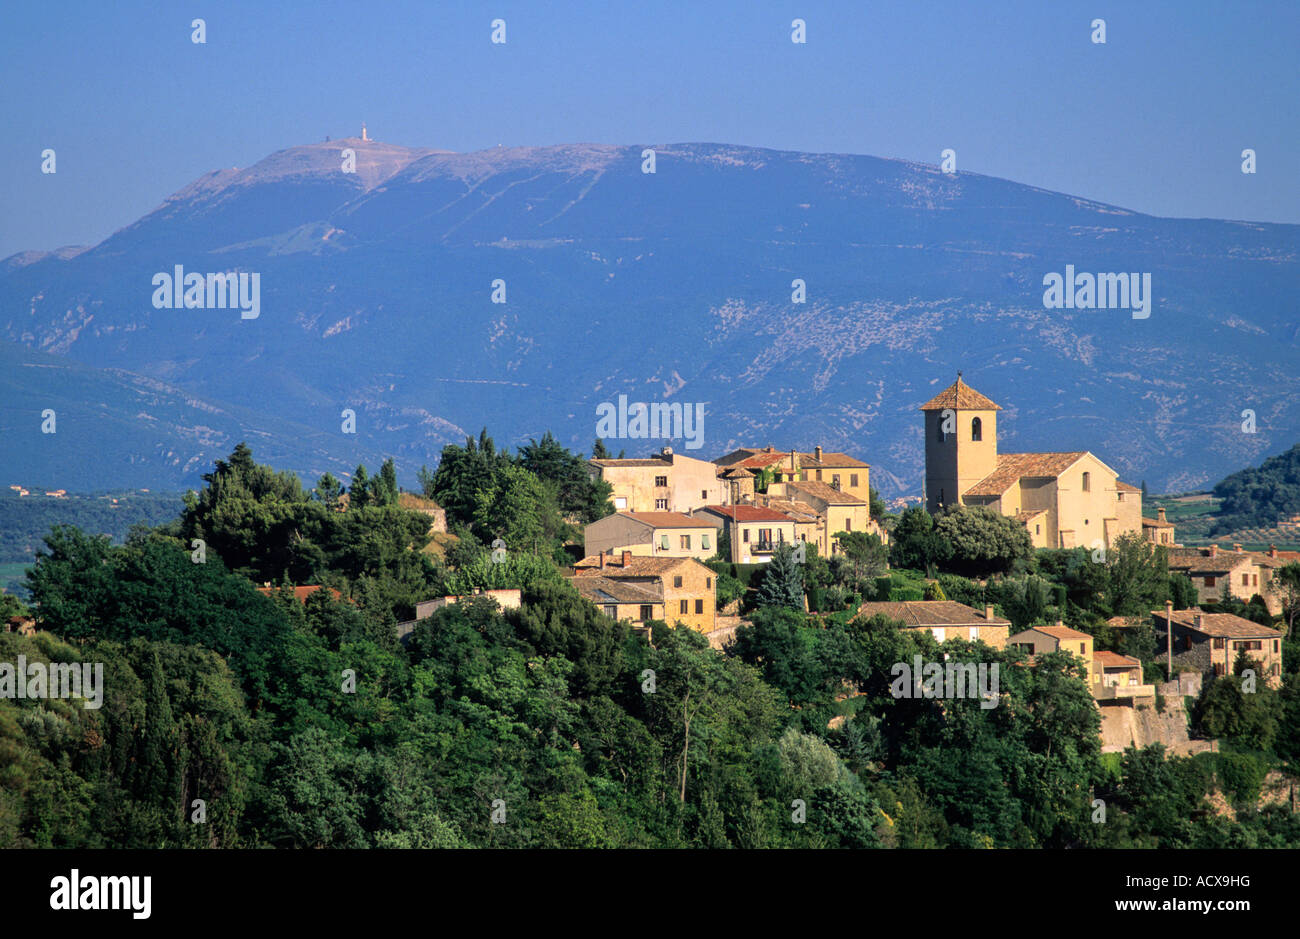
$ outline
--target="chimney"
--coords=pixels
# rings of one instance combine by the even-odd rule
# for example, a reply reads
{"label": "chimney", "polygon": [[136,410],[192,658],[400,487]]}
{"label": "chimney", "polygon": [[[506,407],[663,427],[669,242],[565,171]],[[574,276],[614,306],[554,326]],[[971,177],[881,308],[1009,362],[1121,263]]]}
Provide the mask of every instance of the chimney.
{"label": "chimney", "polygon": [[622,566],[625,567],[629,566],[632,556],[632,552],[629,550],[624,550],[622,553]]}
{"label": "chimney", "polygon": [[1233,546],[1235,553],[1242,553],[1242,545],[1239,543],[1234,543]]}
{"label": "chimney", "polygon": [[1198,630],[1203,628],[1204,622],[1204,614],[1198,611],[1194,616],[1194,625]]}
{"label": "chimney", "polygon": [[1277,557],[1277,549],[1275,544],[1270,544],[1268,552],[1269,557],[1276,559]]}
{"label": "chimney", "polygon": [[819,462],[823,461],[822,460],[823,449],[820,445],[816,445],[814,451],[815,459]]}
{"label": "chimney", "polygon": [[606,562],[606,556],[605,552],[601,552],[599,556],[599,569],[604,570]]}
{"label": "chimney", "polygon": [[990,604],[986,604],[984,608],[984,617],[986,621],[992,621],[994,617],[994,607]]}
{"label": "chimney", "polygon": [[1209,557],[1213,558],[1217,557],[1218,549],[1218,545],[1212,543],[1209,547]]}
{"label": "chimney", "polygon": [[790,470],[792,478],[797,473],[798,469],[797,454],[796,450],[792,448],[790,452]]}
{"label": "chimney", "polygon": [[1159,507],[1157,510],[1157,515],[1158,521],[1162,522],[1167,522],[1166,513],[1166,509],[1163,507]]}
{"label": "chimney", "polygon": [[1055,625],[1060,628],[1063,628],[1064,626],[1063,620],[1058,618]]}

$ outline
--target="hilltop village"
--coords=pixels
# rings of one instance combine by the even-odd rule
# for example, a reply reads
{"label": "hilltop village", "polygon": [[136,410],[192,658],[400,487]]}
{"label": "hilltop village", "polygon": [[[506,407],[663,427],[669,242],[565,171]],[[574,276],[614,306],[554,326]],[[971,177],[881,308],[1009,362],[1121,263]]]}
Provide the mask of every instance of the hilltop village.
{"label": "hilltop village", "polygon": [[[308,490],[296,474],[259,464],[243,443],[217,464],[172,520],[131,530],[121,545],[71,526],[54,526],[26,577],[28,601],[0,593],[0,646],[14,662],[105,662],[102,707],[83,711],[0,667],[0,718],[22,770],[0,787],[12,824],[0,827],[0,844],[247,844],[281,846],[1211,846],[1242,838],[1270,844],[1300,844],[1300,822],[1286,798],[1300,757],[1300,703],[1293,634],[1300,607],[1300,553],[1233,543],[1182,546],[1173,519],[1143,512],[1143,492],[1088,450],[1010,454],[999,449],[999,404],[959,379],[917,408],[925,439],[924,501],[892,514],[872,486],[867,455],[754,442],[706,461],[673,451],[614,457],[598,437],[588,458],[547,435],[508,453],[484,433],[444,447],[436,470],[420,468],[420,493],[401,491],[393,459],[344,483],[327,472]],[[76,808],[49,823],[37,780],[69,778]],[[200,832],[174,812],[194,796],[221,808],[213,828]],[[28,711],[48,703],[69,727],[52,738]],[[215,720],[221,727],[194,751],[177,743]],[[807,826],[789,821],[793,799],[808,806]],[[130,767],[158,764],[166,777],[132,775]],[[1105,801],[1114,824],[1097,824],[1094,800]],[[303,775],[343,785],[298,786]]]}

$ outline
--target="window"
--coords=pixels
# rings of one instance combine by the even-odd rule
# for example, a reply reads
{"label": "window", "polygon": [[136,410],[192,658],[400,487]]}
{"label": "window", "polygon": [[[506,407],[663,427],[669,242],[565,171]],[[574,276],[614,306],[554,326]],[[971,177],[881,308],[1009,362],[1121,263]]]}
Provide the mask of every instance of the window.
{"label": "window", "polygon": [[1249,651],[1262,651],[1262,641],[1256,640],[1240,643],[1239,645]]}
{"label": "window", "polygon": [[640,605],[640,621],[646,621],[653,618],[653,610],[651,605]]}
{"label": "window", "polygon": [[683,585],[683,578],[680,574],[674,577],[674,588],[681,588]]}
{"label": "window", "polygon": [[859,478],[858,474],[850,474],[850,487],[855,488],[859,486]]}
{"label": "window", "polygon": [[1274,654],[1278,654],[1280,650],[1279,651],[1280,640],[1273,640],[1273,650]]}
{"label": "window", "polygon": [[852,521],[851,517],[846,517],[845,522],[845,526],[844,530],[847,532],[852,532]]}
{"label": "window", "polygon": [[708,497],[707,490],[701,490],[701,499],[707,501]]}
{"label": "window", "polygon": [[971,422],[971,441],[982,441],[982,420],[978,417],[974,417]]}
{"label": "window", "polygon": [[606,616],[612,619],[617,619],[617,605],[604,605],[604,612]]}
{"label": "window", "polygon": [[832,487],[838,490],[841,488],[841,478],[839,474],[832,474]]}
{"label": "window", "polygon": [[944,642],[946,638],[946,631],[945,627],[932,627],[932,632],[933,636],[937,642]]}
{"label": "window", "polygon": [[680,535],[680,547],[684,550],[691,550],[691,535]]}
{"label": "window", "polygon": [[680,602],[679,610],[680,614],[685,615],[689,613],[689,601],[683,598]]}
{"label": "window", "polygon": [[1036,524],[1035,527],[1035,533],[1037,534],[1041,534],[1041,524]]}
{"label": "window", "polygon": [[1220,677],[1225,674],[1225,666],[1221,663],[1215,663],[1213,669],[1214,675]]}
{"label": "window", "polygon": [[713,585],[711,577],[706,577],[706,588],[711,589]]}
{"label": "window", "polygon": [[626,497],[616,497],[614,500],[616,510],[625,510],[627,507],[627,501]]}
{"label": "window", "polygon": [[746,527],[742,531],[742,541],[747,544],[750,540],[750,529]]}
{"label": "window", "polygon": [[656,488],[657,487],[663,488],[668,486],[667,475],[664,476],[656,476],[654,484]]}
{"label": "window", "polygon": [[661,550],[670,550],[670,545],[669,536],[665,534],[661,536]]}
{"label": "window", "polygon": [[1225,649],[1225,642],[1224,638],[1220,637],[1214,637],[1213,640],[1212,647],[1215,649]]}
{"label": "window", "polygon": [[968,633],[969,641],[973,642],[978,640],[978,626],[971,626]]}
{"label": "window", "polygon": [[704,601],[701,599],[695,599],[695,611],[696,615],[704,613]]}
{"label": "window", "polygon": [[1208,589],[1216,586],[1216,580],[1215,576],[1211,575],[1207,575],[1205,578],[1205,585]]}
{"label": "window", "polygon": [[819,468],[816,472],[816,480],[821,482],[822,478],[822,472]]}
{"label": "window", "polygon": [[1082,642],[1080,644],[1080,655],[1086,655],[1086,644]]}
{"label": "window", "polygon": [[1258,586],[1258,575],[1256,574],[1257,575],[1252,575],[1253,577],[1253,584],[1254,586]]}
{"label": "window", "polygon": [[1250,574],[1242,574],[1242,586],[1250,586]]}
{"label": "window", "polygon": [[669,506],[667,498],[656,499],[655,505],[657,510],[667,511]]}
{"label": "window", "polygon": [[1086,492],[1090,491],[1090,473],[1085,471],[1082,475],[1082,490]]}
{"label": "window", "polygon": [[711,542],[709,534],[703,534],[701,537],[701,548],[704,550],[711,550]]}

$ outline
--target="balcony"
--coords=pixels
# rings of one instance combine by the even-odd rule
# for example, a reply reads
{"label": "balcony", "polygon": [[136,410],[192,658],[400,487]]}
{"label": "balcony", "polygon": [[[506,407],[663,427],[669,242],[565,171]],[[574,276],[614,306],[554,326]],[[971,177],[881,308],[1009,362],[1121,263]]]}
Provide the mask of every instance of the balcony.
{"label": "balcony", "polygon": [[782,543],[769,540],[761,540],[750,544],[750,549],[752,554],[763,554],[767,555],[774,554],[777,548]]}
{"label": "balcony", "polygon": [[1099,701],[1114,701],[1153,697],[1155,696],[1155,686],[1151,684],[1129,684],[1125,685],[1106,685],[1093,688],[1093,697]]}

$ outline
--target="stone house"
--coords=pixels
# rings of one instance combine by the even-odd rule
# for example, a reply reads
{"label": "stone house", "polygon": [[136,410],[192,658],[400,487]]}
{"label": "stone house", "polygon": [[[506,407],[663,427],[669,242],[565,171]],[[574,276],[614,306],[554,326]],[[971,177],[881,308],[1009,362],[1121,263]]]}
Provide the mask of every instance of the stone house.
{"label": "stone house", "polygon": [[1157,634],[1159,656],[1168,655],[1169,643],[1172,637],[1172,663],[1175,669],[1181,666],[1188,667],[1208,677],[1220,677],[1231,674],[1239,651],[1260,663],[1259,675],[1273,688],[1281,684],[1282,658],[1281,632],[1235,615],[1224,613],[1205,613],[1198,609],[1172,610],[1170,603],[1164,611],[1152,611],[1152,622]]}
{"label": "stone house", "polygon": [[730,501],[731,483],[718,477],[718,468],[714,463],[677,454],[669,447],[664,447],[659,453],[645,459],[588,459],[589,471],[593,479],[602,479],[611,485],[613,491],[611,496],[616,512],[646,513],[655,512],[685,513],[707,504],[724,504]]}
{"label": "stone house", "polygon": [[842,452],[827,451],[817,445],[810,453],[795,450],[779,451],[769,445],[765,448],[740,448],[714,461],[718,466],[728,469],[739,468],[755,473],[770,469],[773,482],[782,483],[798,481],[821,482],[854,496],[864,502],[869,502],[869,464]]}
{"label": "stone house", "polygon": [[584,531],[584,550],[587,555],[610,554],[628,551],[635,555],[649,556],[692,557],[702,560],[712,557],[717,551],[717,528],[711,521],[676,512],[623,512],[608,516],[587,525]]}
{"label": "stone house", "polygon": [[727,531],[730,537],[730,562],[739,564],[768,563],[782,544],[796,544],[798,540],[797,523],[794,519],[769,507],[741,504],[728,506],[710,505],[694,511],[693,517],[712,524],[720,532]]}
{"label": "stone house", "polygon": [[995,615],[991,605],[985,605],[983,612],[954,601],[877,601],[865,602],[858,608],[857,615],[870,617],[878,614],[902,623],[905,630],[928,630],[938,643],[954,639],[978,641],[997,649],[1006,647],[1010,625],[1010,620]]}
{"label": "stone house", "polygon": [[1143,534],[1146,540],[1155,544],[1170,547],[1174,547],[1176,543],[1175,532],[1175,525],[1167,520],[1165,507],[1158,507],[1156,519],[1143,517],[1141,521]]}
{"label": "stone house", "polygon": [[1197,588],[1197,603],[1202,604],[1218,602],[1228,596],[1242,600],[1248,600],[1257,593],[1263,598],[1270,613],[1277,616],[1281,611],[1281,599],[1272,588],[1273,571],[1287,562],[1274,553],[1243,551],[1241,544],[1233,544],[1233,550],[1226,550],[1215,544],[1202,548],[1176,548],[1170,551],[1168,563],[1170,571],[1186,574]]}
{"label": "stone house", "polygon": [[640,585],[662,597],[664,620],[670,624],[681,625],[706,633],[712,632],[717,626],[716,593],[716,576],[711,568],[694,558],[654,557],[638,556],[626,550],[614,556],[603,554],[590,556],[575,564],[574,578],[597,577]]}

